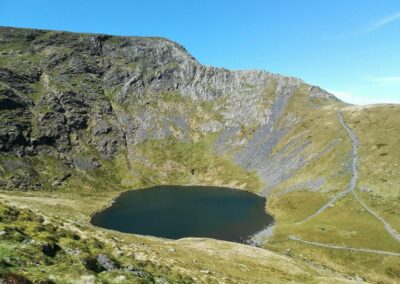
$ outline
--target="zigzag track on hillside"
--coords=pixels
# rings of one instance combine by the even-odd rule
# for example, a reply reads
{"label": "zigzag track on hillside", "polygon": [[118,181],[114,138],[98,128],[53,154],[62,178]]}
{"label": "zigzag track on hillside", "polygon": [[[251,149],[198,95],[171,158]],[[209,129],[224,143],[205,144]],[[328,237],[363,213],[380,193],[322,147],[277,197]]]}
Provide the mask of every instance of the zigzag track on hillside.
{"label": "zigzag track on hillside", "polygon": [[[349,184],[346,190],[341,192],[334,197],[327,203],[318,210],[318,211],[299,222],[303,222],[309,220],[323,212],[326,209],[335,203],[338,199],[342,198],[351,192],[355,198],[366,210],[383,224],[385,229],[392,237],[398,241],[400,241],[400,234],[390,226],[390,224],[375,212],[366,205],[358,196],[355,190],[359,175],[358,168],[359,159],[358,152],[359,143],[357,138],[353,131],[346,123],[341,112],[339,110],[337,113],[340,122],[342,126],[347,132],[351,140],[352,144],[352,152],[353,156],[352,165],[352,176]],[[325,244],[309,241],[303,240],[295,236],[290,236],[289,239],[317,246],[330,248],[335,249],[348,250],[382,254],[400,256],[400,253],[387,252],[378,250],[368,249],[360,249],[349,247],[340,246]]]}
{"label": "zigzag track on hillside", "polygon": [[324,205],[313,214],[309,216],[300,222],[305,222],[318,215],[334,204],[338,200],[342,198],[354,190],[357,183],[359,177],[358,168],[358,164],[359,160],[358,151],[359,142],[356,136],[352,130],[346,123],[344,120],[342,113],[338,109],[337,116],[338,114],[339,121],[342,126],[347,132],[351,140],[352,144],[352,170],[352,174],[350,182],[346,190],[341,192],[336,195]]}

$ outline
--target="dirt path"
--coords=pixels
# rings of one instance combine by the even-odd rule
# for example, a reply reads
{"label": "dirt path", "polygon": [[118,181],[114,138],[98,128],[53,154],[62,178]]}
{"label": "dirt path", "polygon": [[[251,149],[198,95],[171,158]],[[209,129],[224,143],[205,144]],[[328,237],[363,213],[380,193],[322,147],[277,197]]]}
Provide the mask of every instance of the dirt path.
{"label": "dirt path", "polygon": [[357,191],[353,191],[353,194],[357,201],[371,214],[376,218],[383,224],[386,231],[394,238],[398,241],[400,241],[400,234],[395,230],[381,217],[375,212],[372,210],[360,199],[359,198],[356,192]]}
{"label": "dirt path", "polygon": [[348,126],[344,120],[342,113],[339,110],[337,113],[341,126],[347,131],[352,143],[352,162],[351,166],[352,174],[351,179],[346,190],[341,192],[336,195],[324,205],[313,214],[309,216],[300,222],[307,221],[323,212],[325,210],[330,207],[338,200],[344,197],[350,192],[354,191],[356,185],[359,177],[358,166],[359,161],[358,150],[359,145],[358,140],[352,129]]}
{"label": "dirt path", "polygon": [[296,236],[289,236],[290,241],[291,240],[296,241],[303,243],[321,247],[332,249],[345,250],[355,251],[358,252],[371,253],[387,255],[394,256],[400,256],[400,253],[390,252],[372,249],[361,248],[357,248],[341,246],[336,245],[326,244],[310,241],[304,240]]}
{"label": "dirt path", "polygon": [[346,123],[341,112],[339,110],[337,113],[340,122],[342,126],[347,132],[351,140],[353,149],[352,152],[352,176],[349,184],[346,190],[341,192],[334,197],[327,203],[316,212],[308,217],[301,222],[306,221],[318,215],[326,209],[332,205],[339,199],[351,192],[359,203],[372,215],[376,218],[383,224],[386,231],[394,238],[398,241],[400,241],[400,234],[395,230],[381,217],[375,212],[368,207],[358,196],[355,190],[356,185],[359,177],[358,167],[359,159],[358,152],[359,144],[358,140],[356,136],[352,130]]}

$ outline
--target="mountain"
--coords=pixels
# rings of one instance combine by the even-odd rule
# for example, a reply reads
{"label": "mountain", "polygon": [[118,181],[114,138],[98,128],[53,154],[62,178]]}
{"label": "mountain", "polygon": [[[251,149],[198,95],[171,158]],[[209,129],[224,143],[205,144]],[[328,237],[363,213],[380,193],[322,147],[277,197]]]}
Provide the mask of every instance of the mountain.
{"label": "mountain", "polygon": [[[400,201],[400,156],[398,119],[400,107],[396,105],[353,106],[344,103],[328,92],[297,79],[261,71],[235,71],[205,66],[196,61],[182,46],[164,38],[130,37],[37,30],[2,27],[0,33],[0,186],[4,212],[31,209],[27,215],[44,214],[56,231],[64,222],[71,231],[77,230],[88,238],[81,246],[88,250],[82,263],[89,259],[98,266],[99,254],[124,263],[126,256],[120,251],[128,251],[146,267],[164,266],[170,282],[176,276],[183,282],[256,282],[260,283],[282,281],[314,282],[381,281],[389,283],[400,280],[400,210],[396,202]],[[157,184],[190,184],[228,186],[250,191],[268,197],[267,209],[276,219],[274,227],[258,237],[257,244],[264,249],[214,240],[186,239],[174,242],[160,239],[110,232],[90,226],[90,215],[102,208],[122,191]],[[100,281],[115,281],[119,276],[112,270],[100,273],[83,265],[60,272],[64,262],[73,262],[70,256],[51,260],[58,270],[52,276],[57,282],[87,272]],[[50,272],[45,260],[40,260],[43,272],[17,264],[10,267],[25,267],[24,275],[36,281]],[[6,256],[16,245],[17,239],[8,239],[1,254]],[[154,281],[153,269],[144,270],[148,281]],[[29,229],[33,225],[17,218],[14,222]],[[34,230],[26,235],[49,242]],[[194,252],[201,263],[194,263],[186,252]],[[63,236],[54,241],[64,253]],[[3,264],[5,273],[16,270]],[[135,248],[128,248],[131,242],[137,243]],[[164,261],[156,262],[158,254]],[[31,248],[17,247],[23,251]],[[172,245],[174,252],[167,252]]]}

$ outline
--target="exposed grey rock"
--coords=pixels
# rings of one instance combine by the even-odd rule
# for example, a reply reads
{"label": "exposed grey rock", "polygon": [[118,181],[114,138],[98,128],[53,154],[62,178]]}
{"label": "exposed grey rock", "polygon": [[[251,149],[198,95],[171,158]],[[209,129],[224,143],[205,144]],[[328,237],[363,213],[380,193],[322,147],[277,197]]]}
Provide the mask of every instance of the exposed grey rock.
{"label": "exposed grey rock", "polygon": [[[29,84],[33,83],[39,80],[40,76],[40,71],[36,68],[34,72],[24,73],[17,74],[17,73],[9,69],[4,68],[0,68],[0,82],[15,90],[20,91],[24,93],[28,93],[32,90],[29,86]],[[23,71],[27,71],[29,70],[25,70]]]}
{"label": "exposed grey rock", "polygon": [[314,86],[310,86],[310,96],[311,98],[315,98],[326,99],[334,101],[339,101],[335,96],[324,90],[318,87]]}
{"label": "exposed grey rock", "polygon": [[103,254],[99,254],[97,258],[97,260],[100,266],[104,268],[104,269],[109,271],[110,270],[114,270],[119,268],[119,265],[114,261],[110,259],[107,255]]}
{"label": "exposed grey rock", "polygon": [[81,254],[81,251],[76,249],[66,248],[64,249],[66,250],[64,250],[66,254],[73,255],[77,255]]}
{"label": "exposed grey rock", "polygon": [[144,277],[148,276],[148,272],[147,274],[145,271],[138,268],[137,268],[130,266],[131,267],[127,267],[123,269],[123,271],[131,273],[136,276],[140,278],[146,278]]}
{"label": "exposed grey rock", "polygon": [[276,228],[272,225],[271,225],[254,234],[248,238],[245,243],[250,244],[248,245],[259,247],[263,244],[265,243],[265,241],[269,239],[273,234],[274,228]]}
{"label": "exposed grey rock", "polygon": [[8,171],[13,172],[17,171],[18,169],[25,170],[30,170],[32,169],[32,165],[23,161],[24,160],[10,159],[6,159],[1,162],[1,163]]}
{"label": "exposed grey rock", "polygon": [[[8,46],[0,55],[8,65],[0,68],[0,154],[16,156],[51,156],[66,165],[71,165],[83,171],[89,171],[101,167],[101,162],[87,156],[95,156],[101,159],[111,159],[118,153],[126,153],[131,164],[140,161],[134,147],[146,140],[172,138],[183,141],[191,141],[194,132],[200,136],[210,134],[217,136],[214,146],[218,155],[230,154],[235,162],[244,169],[257,171],[266,184],[263,194],[267,194],[272,188],[295,173],[299,169],[317,157],[317,154],[307,157],[303,155],[309,144],[300,140],[293,141],[272,155],[273,151],[299,120],[286,112],[288,103],[300,87],[306,85],[303,81],[258,70],[236,71],[202,65],[181,46],[169,40],[160,38],[125,37],[7,28],[0,28],[0,46]],[[21,172],[0,181],[8,188],[41,188],[35,180],[41,173],[32,170],[24,176]],[[337,101],[334,96],[319,88],[308,85],[307,93],[312,101]],[[174,95],[181,109],[157,108],[170,95]],[[239,139],[241,129],[253,127],[255,133]],[[213,114],[195,122],[191,119],[197,115],[197,109],[202,109],[204,114]],[[57,178],[50,181],[54,187],[61,185],[64,180]],[[283,124],[277,122],[284,118]],[[328,144],[324,152],[330,149]],[[97,151],[89,154],[84,152]]]}
{"label": "exposed grey rock", "polygon": [[68,134],[67,119],[63,113],[57,112],[46,112],[39,117],[38,126],[38,132],[37,136],[33,140],[33,145],[38,146],[43,145],[55,147],[60,151],[65,151],[70,150],[70,139]]}
{"label": "exposed grey rock", "polygon": [[285,194],[298,190],[305,190],[303,189],[309,190],[314,192],[317,191],[324,185],[325,181],[323,177],[320,177],[313,180],[311,180],[295,184],[291,186],[280,192],[278,193],[281,195]]}
{"label": "exposed grey rock", "polygon": [[214,133],[218,132],[222,129],[223,125],[221,122],[217,121],[210,121],[206,123],[202,125],[201,124],[200,130],[204,133]]}
{"label": "exposed grey rock", "polygon": [[226,153],[234,142],[233,140],[232,140],[235,135],[237,135],[240,130],[240,127],[228,127],[221,131],[219,136],[218,137],[215,142],[215,149],[217,153],[221,155]]}
{"label": "exposed grey rock", "polygon": [[[22,155],[26,153],[29,145],[29,134],[31,130],[30,122],[31,114],[28,108],[33,104],[29,99],[19,95],[13,90],[7,88],[5,89],[0,89],[0,152],[6,152],[11,151],[18,155]],[[18,119],[14,118],[18,117]]]}
{"label": "exposed grey rock", "polygon": [[107,121],[101,120],[100,121],[99,120],[95,126],[94,126],[92,131],[94,136],[97,136],[103,134],[107,134],[111,132],[112,128],[110,124]]}
{"label": "exposed grey rock", "polygon": [[88,170],[93,170],[102,166],[101,165],[94,157],[76,157],[74,158],[73,159],[73,165],[78,168],[78,169],[87,171]]}
{"label": "exposed grey rock", "polygon": [[56,177],[52,183],[52,186],[59,186],[71,176],[71,173],[65,173],[58,177]]}
{"label": "exposed grey rock", "polygon": [[19,96],[13,91],[10,89],[2,89],[4,90],[0,90],[0,110],[12,110],[22,108],[22,109],[28,107],[31,103],[31,102],[23,97]]}

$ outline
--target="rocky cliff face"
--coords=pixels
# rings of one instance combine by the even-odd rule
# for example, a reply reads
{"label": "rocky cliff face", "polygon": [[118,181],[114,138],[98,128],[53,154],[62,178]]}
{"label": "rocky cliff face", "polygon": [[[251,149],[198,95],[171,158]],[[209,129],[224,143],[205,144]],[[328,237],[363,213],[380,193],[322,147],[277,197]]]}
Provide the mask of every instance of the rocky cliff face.
{"label": "rocky cliff face", "polygon": [[[167,168],[171,171],[181,167],[167,159],[163,165],[155,165],[141,147],[150,141],[164,141],[170,139],[184,143],[194,143],[207,141],[208,151],[218,157],[228,157],[229,163],[237,165],[245,172],[255,171],[263,183],[257,190],[266,192],[306,164],[307,158],[301,156],[309,142],[292,141],[295,148],[290,155],[272,155],[274,149],[288,132],[299,122],[300,117],[288,112],[287,106],[292,97],[304,97],[309,106],[315,108],[338,102],[334,96],[316,87],[310,86],[300,80],[260,71],[233,71],[201,65],[178,44],[161,38],[121,37],[9,28],[0,28],[0,147],[3,175],[0,179],[0,184],[10,189],[19,188],[28,189],[50,186],[47,182],[40,182],[41,172],[34,160],[38,157],[50,157],[55,159],[60,166],[68,168],[68,177],[76,170],[90,171],[102,166],[102,161],[112,160],[120,153],[127,157],[132,179],[144,173],[144,168],[162,172]],[[61,185],[68,178],[61,174],[51,184]],[[160,178],[153,183],[163,182]],[[282,168],[288,169],[284,174]]]}

